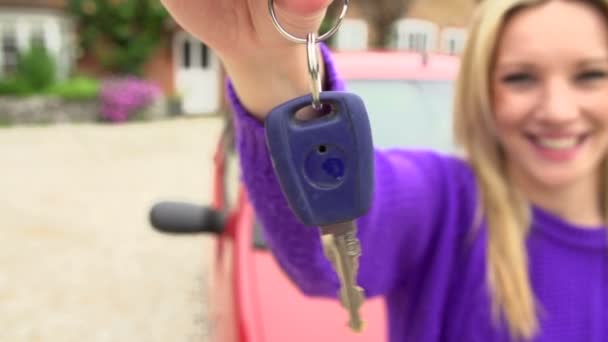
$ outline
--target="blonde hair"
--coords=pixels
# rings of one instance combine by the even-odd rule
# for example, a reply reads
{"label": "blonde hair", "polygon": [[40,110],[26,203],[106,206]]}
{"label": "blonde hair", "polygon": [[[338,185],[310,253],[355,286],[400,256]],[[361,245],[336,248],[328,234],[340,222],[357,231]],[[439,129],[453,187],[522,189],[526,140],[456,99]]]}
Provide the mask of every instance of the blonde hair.
{"label": "blonde hair", "polygon": [[[469,41],[463,55],[456,90],[454,109],[454,129],[456,142],[463,147],[477,180],[479,195],[479,212],[486,221],[488,229],[487,269],[489,290],[492,296],[492,307],[495,320],[501,316],[505,318],[512,337],[519,339],[531,339],[539,330],[538,314],[540,310],[535,300],[528,273],[528,264],[525,241],[530,225],[530,205],[509,182],[506,172],[505,160],[495,134],[493,123],[491,88],[491,77],[498,41],[506,21],[517,11],[551,1],[552,0],[487,0],[481,4],[474,18],[469,34]],[[591,4],[608,16],[608,0],[587,0],[583,2]],[[607,191],[603,191],[605,210],[608,203],[606,197]],[[603,162],[603,170],[608,170],[606,161]]]}

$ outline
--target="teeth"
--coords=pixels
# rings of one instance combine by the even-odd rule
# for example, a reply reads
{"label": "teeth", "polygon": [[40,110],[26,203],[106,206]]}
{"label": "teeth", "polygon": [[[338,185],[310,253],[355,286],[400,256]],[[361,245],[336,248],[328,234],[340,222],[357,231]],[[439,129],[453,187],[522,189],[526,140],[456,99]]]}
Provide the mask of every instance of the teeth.
{"label": "teeth", "polygon": [[552,149],[566,149],[571,148],[577,145],[578,141],[578,137],[573,137],[569,138],[538,138],[537,141],[540,146]]}

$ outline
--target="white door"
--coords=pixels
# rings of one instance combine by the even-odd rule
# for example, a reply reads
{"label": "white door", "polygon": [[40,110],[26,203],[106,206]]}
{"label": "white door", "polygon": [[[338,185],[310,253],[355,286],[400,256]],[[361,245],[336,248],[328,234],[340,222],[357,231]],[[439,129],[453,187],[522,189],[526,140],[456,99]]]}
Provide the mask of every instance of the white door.
{"label": "white door", "polygon": [[174,41],[174,62],[176,65],[176,87],[178,92],[182,99],[182,109],[185,115],[213,114],[219,109],[220,101],[220,81],[219,62],[217,58],[207,46],[186,32],[183,31],[176,33]]}

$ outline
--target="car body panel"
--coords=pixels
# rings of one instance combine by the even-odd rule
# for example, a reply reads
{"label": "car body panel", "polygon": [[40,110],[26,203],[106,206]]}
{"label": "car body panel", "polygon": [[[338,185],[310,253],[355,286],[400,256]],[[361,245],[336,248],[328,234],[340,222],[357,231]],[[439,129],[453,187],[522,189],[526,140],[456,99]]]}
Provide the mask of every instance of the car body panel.
{"label": "car body panel", "polygon": [[272,255],[263,251],[258,251],[254,254],[260,303],[260,310],[265,332],[266,342],[298,341],[350,341],[355,342],[362,341],[386,341],[385,308],[383,298],[376,298],[366,301],[362,309],[361,314],[365,322],[365,330],[361,333],[354,333],[347,326],[348,317],[347,313],[335,299],[306,297],[288,280],[283,272],[277,267]]}
{"label": "car body panel", "polygon": [[[232,180],[226,179],[227,168],[239,166],[229,166],[228,159],[236,159],[236,153],[227,149],[227,143],[221,139],[215,157],[216,174],[214,192],[214,207],[228,212],[228,223],[224,232],[217,239],[216,259],[214,265],[214,283],[212,293],[214,342],[241,342],[376,341],[387,340],[387,321],[384,299],[380,297],[366,301],[361,313],[366,323],[364,332],[359,334],[350,331],[346,324],[348,318],[347,313],[335,299],[306,297],[288,278],[268,249],[262,249],[254,247],[254,228],[256,224],[255,214],[240,179]],[[420,54],[408,52],[371,52],[335,53],[334,57],[340,76],[347,80],[367,79],[372,80],[453,80],[457,71],[457,58],[452,56],[433,55],[422,58]],[[237,199],[233,205],[229,205],[226,194],[226,182],[238,182],[236,189]],[[233,160],[231,165],[239,165]]]}

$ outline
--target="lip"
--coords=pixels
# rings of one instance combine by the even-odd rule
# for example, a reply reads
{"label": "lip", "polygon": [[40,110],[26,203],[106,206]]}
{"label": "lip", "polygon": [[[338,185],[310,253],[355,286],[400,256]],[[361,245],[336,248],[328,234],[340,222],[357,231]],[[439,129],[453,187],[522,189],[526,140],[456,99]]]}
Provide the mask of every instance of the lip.
{"label": "lip", "polygon": [[[574,134],[553,133],[551,134],[544,134],[540,135],[530,134],[526,134],[526,138],[531,144],[536,154],[544,160],[552,162],[566,162],[574,160],[585,145],[589,139],[590,135],[589,133]],[[553,148],[543,145],[539,141],[543,139],[576,139],[577,141],[573,146],[562,148]]]}

